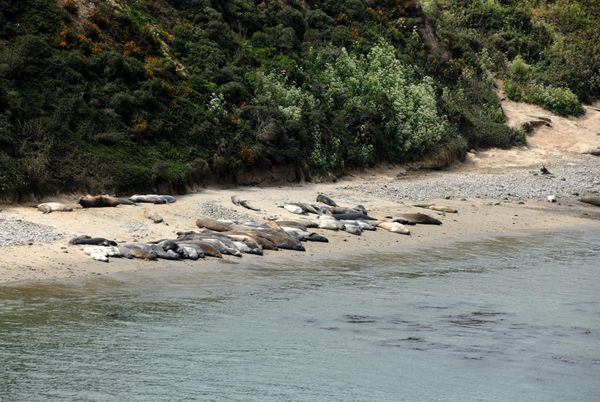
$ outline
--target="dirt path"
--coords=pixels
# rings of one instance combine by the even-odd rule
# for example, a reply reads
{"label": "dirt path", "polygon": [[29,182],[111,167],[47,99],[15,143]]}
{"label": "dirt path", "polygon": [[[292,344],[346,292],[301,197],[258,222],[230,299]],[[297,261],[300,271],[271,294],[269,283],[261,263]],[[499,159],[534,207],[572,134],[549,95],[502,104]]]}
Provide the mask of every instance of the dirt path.
{"label": "dirt path", "polygon": [[577,159],[585,158],[590,151],[600,149],[600,104],[585,106],[585,115],[578,117],[560,117],[535,105],[514,102],[507,99],[500,86],[499,94],[504,112],[507,117],[509,126],[520,127],[523,123],[541,118],[545,118],[550,120],[549,126],[542,126],[535,129],[528,137],[526,146],[507,150],[493,149],[471,153],[464,168],[477,170],[500,169],[511,167],[525,167],[545,164],[551,165],[560,160]]}

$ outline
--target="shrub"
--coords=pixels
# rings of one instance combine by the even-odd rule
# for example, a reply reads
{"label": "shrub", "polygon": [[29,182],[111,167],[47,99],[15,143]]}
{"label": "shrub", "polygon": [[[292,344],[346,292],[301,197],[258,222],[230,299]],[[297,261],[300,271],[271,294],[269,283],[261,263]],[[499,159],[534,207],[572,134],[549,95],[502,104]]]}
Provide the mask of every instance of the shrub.
{"label": "shrub", "polygon": [[28,184],[25,171],[20,164],[19,161],[6,155],[3,151],[0,151],[0,196],[10,196],[19,195],[26,191]]}
{"label": "shrub", "polygon": [[529,80],[533,71],[533,68],[525,62],[521,56],[517,56],[508,66],[508,73],[512,80],[519,82],[525,82]]}
{"label": "shrub", "polygon": [[572,91],[567,88],[561,87],[553,87],[540,84],[509,82],[505,83],[505,90],[508,97],[512,100],[526,102],[536,104],[559,115],[564,116],[572,115],[577,116],[584,113],[583,107],[579,99]]}

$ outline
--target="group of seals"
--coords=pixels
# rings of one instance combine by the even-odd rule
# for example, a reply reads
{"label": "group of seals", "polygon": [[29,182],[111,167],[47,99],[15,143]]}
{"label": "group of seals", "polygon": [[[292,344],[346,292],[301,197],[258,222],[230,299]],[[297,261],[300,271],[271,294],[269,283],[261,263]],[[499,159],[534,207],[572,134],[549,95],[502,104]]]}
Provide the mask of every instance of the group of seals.
{"label": "group of seals", "polygon": [[[318,194],[317,201],[321,204],[290,203],[285,206],[295,207],[305,214],[318,214],[317,219],[286,220],[268,221],[261,223],[253,221],[245,221],[237,222],[201,217],[196,220],[196,225],[201,231],[178,232],[175,239],[163,239],[148,243],[119,243],[104,238],[85,236],[76,237],[69,242],[73,245],[85,245],[84,251],[96,260],[107,262],[109,258],[138,258],[148,260],[164,259],[171,260],[189,259],[194,260],[206,257],[222,258],[224,254],[239,257],[245,254],[263,255],[263,250],[274,250],[285,249],[305,252],[304,242],[328,242],[328,238],[309,229],[314,228],[341,230],[354,235],[360,235],[366,230],[382,229],[394,233],[410,235],[410,231],[403,225],[426,224],[440,225],[440,221],[428,215],[419,213],[399,214],[394,221],[382,221],[370,216],[365,206],[342,207],[326,195]],[[84,197],[88,205],[112,204],[118,200],[108,196]],[[148,196],[134,196],[127,200],[138,202],[172,202],[167,196],[160,196],[158,200],[154,195]],[[146,211],[144,215],[157,223],[163,220],[159,215]],[[244,206],[242,201],[234,195],[231,201],[237,205]]]}
{"label": "group of seals", "polygon": [[80,198],[79,203],[83,208],[92,208],[115,207],[119,205],[136,205],[136,203],[142,203],[165,204],[176,202],[176,198],[169,195],[163,195],[149,194],[147,195],[134,195],[128,198],[120,198],[104,195],[93,196],[89,195]]}
{"label": "group of seals", "polygon": [[[168,195],[160,195],[151,194],[147,195],[135,195],[128,198],[118,197],[114,197],[107,195],[99,195],[95,196],[89,195],[80,198],[78,202],[83,208],[95,208],[116,207],[119,205],[136,205],[136,203],[147,203],[162,204],[173,203],[176,201],[175,197]],[[73,207],[61,203],[53,202],[38,204],[36,208],[45,214],[58,211],[64,212],[73,211]]]}

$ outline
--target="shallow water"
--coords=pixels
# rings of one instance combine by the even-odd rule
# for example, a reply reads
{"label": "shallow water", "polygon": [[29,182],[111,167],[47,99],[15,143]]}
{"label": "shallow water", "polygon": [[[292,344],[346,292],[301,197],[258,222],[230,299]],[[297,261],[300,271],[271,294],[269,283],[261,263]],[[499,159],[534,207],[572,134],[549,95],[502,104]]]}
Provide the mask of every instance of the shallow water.
{"label": "shallow water", "polygon": [[217,270],[205,270],[199,262],[197,273],[159,271],[77,283],[0,287],[0,401],[73,400],[107,401],[204,400],[303,400],[480,401],[600,401],[600,232],[572,232],[565,234],[539,234],[521,237],[506,237],[395,252],[293,265],[265,266],[258,261],[248,268],[224,264]]}

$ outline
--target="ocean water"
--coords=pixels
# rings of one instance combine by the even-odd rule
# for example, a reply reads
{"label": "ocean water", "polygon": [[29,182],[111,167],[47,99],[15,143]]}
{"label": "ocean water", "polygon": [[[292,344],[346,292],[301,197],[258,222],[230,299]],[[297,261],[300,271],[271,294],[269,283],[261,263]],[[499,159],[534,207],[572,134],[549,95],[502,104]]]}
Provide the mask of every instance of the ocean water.
{"label": "ocean water", "polygon": [[199,261],[197,272],[160,270],[64,284],[59,283],[0,287],[0,401],[160,401],[216,400],[297,401],[600,401],[600,231],[571,231],[567,233],[542,233],[412,248],[327,260],[301,260],[296,263],[266,265],[258,259],[250,266],[223,265],[206,270]]}

